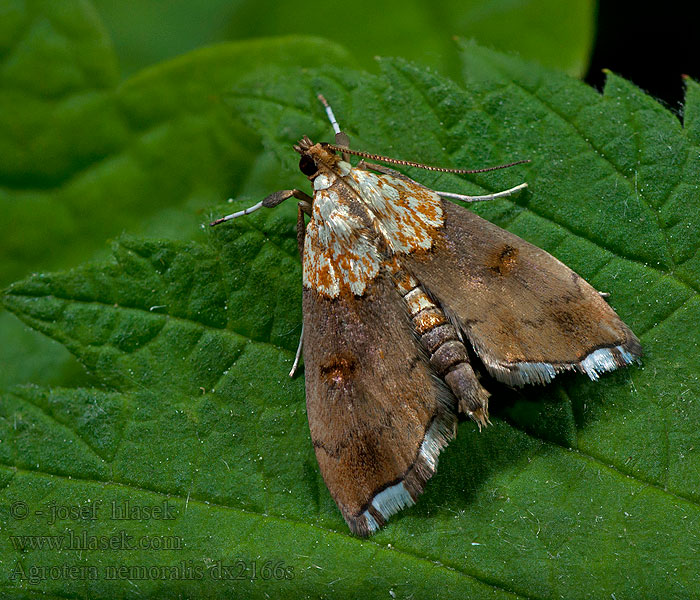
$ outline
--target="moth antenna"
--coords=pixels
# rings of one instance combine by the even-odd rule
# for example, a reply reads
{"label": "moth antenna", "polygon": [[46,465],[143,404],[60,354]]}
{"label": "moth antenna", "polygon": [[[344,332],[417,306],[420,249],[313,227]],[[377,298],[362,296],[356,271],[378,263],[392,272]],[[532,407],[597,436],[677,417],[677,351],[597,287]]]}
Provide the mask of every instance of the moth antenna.
{"label": "moth antenna", "polygon": [[[216,220],[210,223],[210,226],[214,226],[229,220],[237,218],[242,216],[247,215],[258,210],[263,207],[263,202],[261,201],[256,204],[243,210],[227,215]],[[233,199],[229,199],[230,202]]]}
{"label": "moth antenna", "polygon": [[457,199],[466,202],[474,202],[487,201],[499,198],[510,196],[515,194],[521,190],[528,187],[527,183],[522,183],[512,188],[486,195],[470,196],[447,192],[438,191],[436,192],[440,197]]}
{"label": "moth antenna", "polygon": [[457,169],[428,165],[411,161],[393,158],[337,146],[332,144],[325,144],[325,146],[333,150],[369,159],[398,165],[415,167],[426,170],[460,174],[472,174],[493,171],[531,162],[530,159],[521,160],[502,165],[477,169]]}

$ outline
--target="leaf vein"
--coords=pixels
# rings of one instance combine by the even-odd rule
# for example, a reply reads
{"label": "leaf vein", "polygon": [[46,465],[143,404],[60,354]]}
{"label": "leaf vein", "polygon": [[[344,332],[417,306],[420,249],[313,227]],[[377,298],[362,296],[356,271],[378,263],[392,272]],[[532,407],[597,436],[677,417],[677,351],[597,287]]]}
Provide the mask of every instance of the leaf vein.
{"label": "leaf vein", "polygon": [[495,583],[485,578],[461,568],[454,567],[418,554],[413,551],[393,546],[391,550],[387,549],[385,545],[370,539],[361,540],[333,530],[324,528],[304,520],[299,520],[245,509],[220,503],[202,500],[195,497],[184,498],[168,492],[137,485],[115,481],[88,479],[51,473],[39,470],[20,467],[0,462],[0,466],[18,472],[31,476],[61,478],[66,485],[84,483],[111,485],[143,493],[165,496],[171,499],[178,498],[184,502],[202,504],[201,508],[207,510],[214,508],[233,511],[244,516],[251,516],[261,520],[270,519],[287,525],[292,524],[296,527],[305,527],[316,530],[321,530],[327,535],[336,536],[344,540],[363,545],[373,545],[378,553],[400,553],[414,560],[426,563],[433,568],[443,569],[448,571],[457,573],[466,578],[525,600],[544,600],[531,595],[516,592],[501,584]]}
{"label": "leaf vein", "polygon": [[103,463],[107,463],[108,457],[104,456],[86,440],[74,429],[68,425],[61,422],[39,405],[32,401],[30,397],[23,396],[10,392],[11,395],[22,403],[30,406],[40,413],[62,430],[66,430],[72,433],[72,437],[76,439],[92,453],[97,458]]}
{"label": "leaf vein", "polygon": [[[564,123],[568,125],[587,146],[613,168],[614,170],[629,187],[631,192],[633,192],[647,212],[651,214],[658,224],[658,216],[652,208],[649,202],[644,199],[643,195],[637,192],[636,186],[608,154],[591,141],[584,133],[577,124],[569,120],[551,104],[523,85],[519,84],[515,81],[510,81],[510,84],[521,90],[534,100],[550,111]],[[665,246],[667,255],[666,259],[673,265],[667,238]]]}

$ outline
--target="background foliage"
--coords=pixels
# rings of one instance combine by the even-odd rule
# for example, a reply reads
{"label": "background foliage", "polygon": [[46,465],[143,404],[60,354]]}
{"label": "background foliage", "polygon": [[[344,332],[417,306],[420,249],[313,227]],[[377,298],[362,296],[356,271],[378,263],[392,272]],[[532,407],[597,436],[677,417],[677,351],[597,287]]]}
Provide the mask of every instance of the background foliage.
{"label": "background foliage", "polygon": [[[0,2],[0,129],[1,277],[7,288],[0,323],[0,489],[0,596],[97,597],[219,597],[227,592],[243,596],[432,597],[439,588],[443,597],[603,598],[690,597],[700,590],[696,566],[699,509],[698,358],[700,87],[688,80],[684,123],[628,82],[610,74],[602,95],[564,74],[466,42],[449,43],[416,2],[390,23],[366,18],[367,8],[345,15],[339,38],[353,51],[319,38],[291,36],[212,45],[140,70],[144,66],[258,23],[257,35],[298,28],[283,11],[257,21],[251,5],[209,1],[195,20],[179,2],[165,15],[146,3],[113,3],[4,1]],[[300,274],[291,204],[209,232],[200,225],[231,207],[219,201],[231,194],[242,207],[277,189],[303,184],[289,145],[302,134],[325,140],[329,127],[313,93],[324,91],[356,147],[434,163],[476,166],[529,157],[531,166],[468,178],[413,172],[424,184],[465,193],[499,189],[528,180],[528,194],[478,207],[480,214],[554,253],[598,288],[611,292],[611,303],[642,339],[645,365],[613,374],[594,384],[579,377],[564,377],[553,386],[516,392],[493,386],[494,425],[483,432],[464,422],[419,505],[394,518],[384,531],[367,541],[351,538],[318,473],[305,422],[303,378],[286,378],[300,328]],[[176,536],[185,542],[183,550],[62,551],[48,548],[18,550],[8,535],[64,535],[70,530],[91,535]],[[47,578],[34,583],[10,575],[16,567],[76,565],[202,566],[205,578],[86,579]],[[10,507],[25,501],[30,509],[99,502],[101,516],[127,499],[137,506],[171,503],[178,518],[141,521],[16,519]],[[507,36],[523,56],[578,73],[585,62],[591,35],[570,35],[564,52],[561,38]],[[547,2],[530,2],[508,12],[513,30],[527,30],[528,18],[553,31],[564,24]],[[473,33],[449,15],[482,15],[484,41],[494,43],[498,27],[485,25],[509,3],[474,3],[463,13],[443,2],[440,9],[458,33]],[[251,564],[293,567],[291,578],[252,577]],[[590,31],[590,4],[571,10],[572,30]],[[212,580],[211,576],[239,560],[246,569],[244,580]],[[331,17],[308,6],[308,32],[322,34]],[[400,59],[369,60],[379,51],[427,61],[442,74]],[[394,36],[385,47],[376,32],[389,27],[423,34]],[[163,29],[159,42],[139,43],[139,26],[145,33]]]}

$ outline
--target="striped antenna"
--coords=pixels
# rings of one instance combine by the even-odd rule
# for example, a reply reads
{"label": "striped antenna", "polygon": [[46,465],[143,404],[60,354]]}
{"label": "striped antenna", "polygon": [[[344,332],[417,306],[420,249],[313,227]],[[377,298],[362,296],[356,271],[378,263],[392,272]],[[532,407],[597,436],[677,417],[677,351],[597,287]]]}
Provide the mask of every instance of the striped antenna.
{"label": "striped antenna", "polygon": [[432,171],[437,171],[446,173],[465,174],[472,174],[493,171],[531,162],[530,159],[521,160],[502,165],[477,169],[455,169],[429,165],[400,159],[396,159],[376,154],[353,150],[336,146],[332,144],[322,144],[325,146],[336,151],[354,155],[372,160],[398,165],[414,167]]}

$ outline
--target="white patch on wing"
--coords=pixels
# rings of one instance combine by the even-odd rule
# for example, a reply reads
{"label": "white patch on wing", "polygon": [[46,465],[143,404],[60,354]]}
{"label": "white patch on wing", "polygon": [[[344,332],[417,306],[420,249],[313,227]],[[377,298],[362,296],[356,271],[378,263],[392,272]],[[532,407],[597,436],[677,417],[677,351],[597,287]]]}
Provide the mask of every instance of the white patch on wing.
{"label": "white patch on wing", "polygon": [[362,515],[365,519],[368,530],[372,534],[379,530],[380,526],[374,518],[369,512],[370,511],[365,511]]}
{"label": "white patch on wing", "polygon": [[425,460],[428,465],[434,472],[437,468],[438,457],[441,451],[455,434],[456,418],[449,412],[447,418],[436,418],[429,428],[421,445],[420,454]]}
{"label": "white patch on wing", "polygon": [[394,252],[410,253],[418,249],[427,249],[431,247],[434,230],[443,226],[444,219],[441,201],[438,194],[414,182],[383,174],[375,174],[362,169],[353,168],[348,177],[343,178],[358,194],[375,219],[375,227],[386,239],[389,246]]}
{"label": "white patch on wing", "polygon": [[[581,366],[585,373],[593,380],[598,380],[599,374],[617,369],[620,366],[629,365],[637,359],[620,345],[615,348],[619,354],[619,360],[611,349],[605,348],[599,349],[590,354],[581,362]],[[621,359],[623,364],[619,364]]]}
{"label": "white patch on wing", "polygon": [[379,273],[381,258],[374,244],[363,232],[365,225],[358,216],[351,214],[348,201],[337,192],[333,188],[317,190],[314,196],[312,218],[306,229],[303,260],[303,279],[304,285],[332,298],[339,295],[343,287],[347,287],[355,295],[363,295],[367,284]]}
{"label": "white patch on wing", "polygon": [[512,373],[513,379],[513,383],[517,385],[530,384],[547,384],[556,376],[557,371],[551,363],[541,362],[527,362],[518,364],[516,373]]}
{"label": "white patch on wing", "polygon": [[351,164],[345,161],[339,161],[337,165],[337,167],[342,177],[348,175],[352,168]]}
{"label": "white patch on wing", "polygon": [[385,519],[402,509],[411,506],[415,503],[404,486],[403,481],[387,488],[375,496],[371,504]]}

